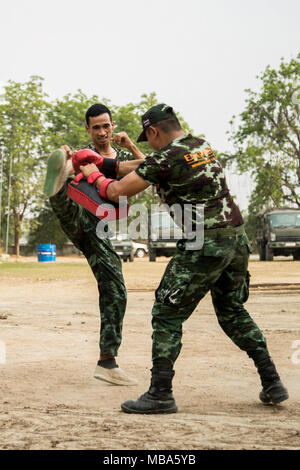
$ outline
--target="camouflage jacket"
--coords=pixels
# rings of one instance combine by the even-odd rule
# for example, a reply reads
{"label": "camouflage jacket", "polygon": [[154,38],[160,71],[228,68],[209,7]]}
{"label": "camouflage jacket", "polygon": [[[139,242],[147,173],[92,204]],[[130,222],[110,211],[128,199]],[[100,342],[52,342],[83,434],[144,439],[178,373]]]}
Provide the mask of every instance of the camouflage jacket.
{"label": "camouflage jacket", "polygon": [[[116,159],[120,161],[125,161],[134,160],[134,156],[129,152],[125,151],[122,149],[120,149],[112,147],[117,152]],[[90,149],[99,154],[98,150],[96,148],[93,143],[91,143],[85,147],[83,148],[86,148]]]}
{"label": "camouflage jacket", "polygon": [[204,206],[204,228],[209,229],[230,226],[237,226],[244,223],[239,209],[231,197],[226,181],[224,171],[215,156],[210,146],[205,140],[194,137],[190,134],[175,139],[166,147],[147,156],[137,169],[136,173],[150,184],[155,185],[162,202],[169,205],[178,204],[182,207],[186,204],[194,205],[198,204]]}

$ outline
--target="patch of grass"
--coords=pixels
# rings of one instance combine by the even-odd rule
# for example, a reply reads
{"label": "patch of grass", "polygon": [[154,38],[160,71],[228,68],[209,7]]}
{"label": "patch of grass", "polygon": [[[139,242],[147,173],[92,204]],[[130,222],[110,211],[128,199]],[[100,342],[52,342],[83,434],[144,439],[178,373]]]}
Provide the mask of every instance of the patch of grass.
{"label": "patch of grass", "polygon": [[74,262],[70,263],[57,263],[21,262],[16,261],[12,262],[4,262],[0,264],[0,279],[14,278],[43,279],[41,280],[58,279],[75,279],[90,278],[92,275],[91,271],[87,263],[78,263]]}

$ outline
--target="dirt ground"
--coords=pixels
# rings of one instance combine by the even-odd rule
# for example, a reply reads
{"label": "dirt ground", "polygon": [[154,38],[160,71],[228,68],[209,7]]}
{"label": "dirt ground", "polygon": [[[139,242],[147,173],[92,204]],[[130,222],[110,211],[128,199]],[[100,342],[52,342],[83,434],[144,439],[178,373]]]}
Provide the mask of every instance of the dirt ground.
{"label": "dirt ground", "polygon": [[174,394],[179,410],[178,414],[151,416],[129,415],[120,411],[120,404],[127,399],[135,399],[148,388],[151,364],[151,310],[155,291],[168,259],[161,258],[155,264],[143,259],[123,264],[125,280],[128,290],[128,303],[124,327],[124,337],[119,356],[119,365],[140,382],[136,387],[121,387],[108,385],[92,378],[98,355],[99,316],[97,287],[85,259],[74,258],[57,258],[56,263],[38,263],[35,258],[11,259],[0,263],[0,346],[3,350],[0,365],[0,449],[84,449],[127,450],[276,449],[300,449],[300,262],[278,259],[273,262],[250,261],[251,290],[247,308],[264,333],[271,353],[283,381],[289,389],[290,399],[279,406],[265,406],[258,401],[260,382],[252,361],[227,338],[218,325],[209,294],[201,302],[192,316],[184,325],[183,349],[175,367]]}

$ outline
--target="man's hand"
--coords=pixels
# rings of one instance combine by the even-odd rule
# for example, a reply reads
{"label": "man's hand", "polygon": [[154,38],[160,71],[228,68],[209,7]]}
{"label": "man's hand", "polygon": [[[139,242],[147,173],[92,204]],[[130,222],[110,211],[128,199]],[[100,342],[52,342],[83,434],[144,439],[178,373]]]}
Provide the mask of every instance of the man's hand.
{"label": "man's hand", "polygon": [[131,152],[135,159],[139,159],[143,160],[145,157],[144,155],[138,148],[131,140],[127,134],[126,132],[122,131],[123,132],[115,133],[112,138],[112,142],[113,142],[117,145],[125,148]]}
{"label": "man's hand", "polygon": [[65,150],[65,151],[67,155],[67,159],[70,159],[71,158],[73,153],[69,146],[67,145],[62,145],[60,148],[64,150]]}
{"label": "man's hand", "polygon": [[112,141],[117,145],[121,147],[123,147],[129,150],[133,147],[134,144],[133,143],[129,137],[126,132],[122,131],[124,132],[115,133],[112,138]]}
{"label": "man's hand", "polygon": [[98,169],[102,167],[104,159],[102,156],[90,149],[85,148],[87,149],[82,149],[73,153],[72,158],[72,164],[76,173],[78,173],[81,165],[91,164],[91,163],[95,164],[98,168]]}
{"label": "man's hand", "polygon": [[95,164],[91,163],[84,166],[80,166],[80,169],[82,173],[83,173],[86,178],[90,177],[88,176],[95,172],[99,172],[99,170],[97,166]]}

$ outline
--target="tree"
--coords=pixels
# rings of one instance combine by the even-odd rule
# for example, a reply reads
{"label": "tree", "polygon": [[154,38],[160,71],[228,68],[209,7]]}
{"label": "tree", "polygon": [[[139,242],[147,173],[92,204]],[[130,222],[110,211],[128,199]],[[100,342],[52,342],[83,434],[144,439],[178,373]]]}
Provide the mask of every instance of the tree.
{"label": "tree", "polygon": [[[48,233],[51,239],[55,240],[62,235],[50,216],[50,207],[46,204],[42,189],[47,158],[51,150],[67,143],[74,150],[84,147],[90,142],[90,138],[85,129],[85,113],[89,106],[97,102],[101,102],[107,105],[112,110],[113,118],[116,124],[116,131],[125,130],[134,141],[141,132],[141,115],[152,106],[158,103],[156,93],[144,94],[137,104],[130,103],[124,106],[111,105],[104,97],[101,101],[96,94],[89,98],[80,90],[73,95],[69,94],[51,103],[42,89],[42,77],[32,76],[28,82],[22,83],[14,82],[10,80],[5,88],[4,102],[0,106],[0,143],[3,148],[3,163],[2,208],[11,205],[8,214],[1,210],[2,218],[1,230],[3,236],[3,218],[9,216],[10,226],[9,234],[14,237],[15,254],[19,255],[19,242],[25,216],[31,212],[27,222],[31,224],[30,235],[30,243],[37,243],[38,239]],[[149,209],[151,203],[159,203],[153,187],[144,193],[131,199],[131,205],[136,201],[145,204]],[[147,143],[142,143],[138,146],[146,154],[152,151]],[[179,116],[184,132],[191,132],[189,125]]]}
{"label": "tree", "polygon": [[[74,95],[68,94],[62,98],[55,100],[47,114],[47,119],[49,124],[48,135],[48,143],[51,148],[57,148],[64,144],[68,145],[74,150],[81,148],[90,143],[90,137],[85,128],[85,114],[88,108],[93,104],[100,102],[98,96],[94,95],[89,98],[79,89]],[[102,103],[107,101],[102,99]]]}
{"label": "tree", "polygon": [[40,210],[36,218],[32,219],[30,226],[31,228],[28,239],[28,243],[30,246],[34,246],[38,244],[45,243],[63,244],[67,242],[68,238],[61,228],[59,222],[52,209],[48,200]]}
{"label": "tree", "polygon": [[[124,106],[117,106],[111,107],[116,126],[115,131],[125,131],[133,141],[136,141],[142,130],[141,116],[149,109],[153,106],[159,103],[155,92],[148,94],[143,94],[139,102],[134,104],[130,103]],[[146,191],[131,198],[131,204],[136,202],[145,204],[149,211],[151,204],[159,204],[160,200],[156,193],[155,187],[151,186]],[[139,149],[146,155],[153,151],[147,142],[142,142],[138,144]],[[187,133],[192,132],[187,122],[177,113],[177,115],[183,129]]]}
{"label": "tree", "polygon": [[0,142],[2,146],[3,168],[2,207],[8,207],[5,216],[13,231],[15,254],[19,255],[19,243],[23,220],[25,215],[35,203],[39,196],[42,184],[40,176],[44,161],[47,147],[46,142],[45,114],[49,106],[42,88],[42,78],[33,75],[28,82],[22,83],[11,81],[4,87],[5,91],[3,103],[0,104]]}
{"label": "tree", "polygon": [[261,81],[261,88],[258,93],[248,89],[245,109],[239,117],[239,123],[234,115],[231,123],[232,127],[230,138],[234,146],[234,153],[221,155],[223,162],[233,166],[240,173],[249,171],[255,183],[255,188],[250,199],[249,209],[250,213],[255,213],[266,207],[271,206],[289,205],[293,207],[300,207],[300,127],[299,123],[300,103],[299,95],[300,87],[300,55],[286,63],[283,58],[277,71],[269,66],[259,77]]}

